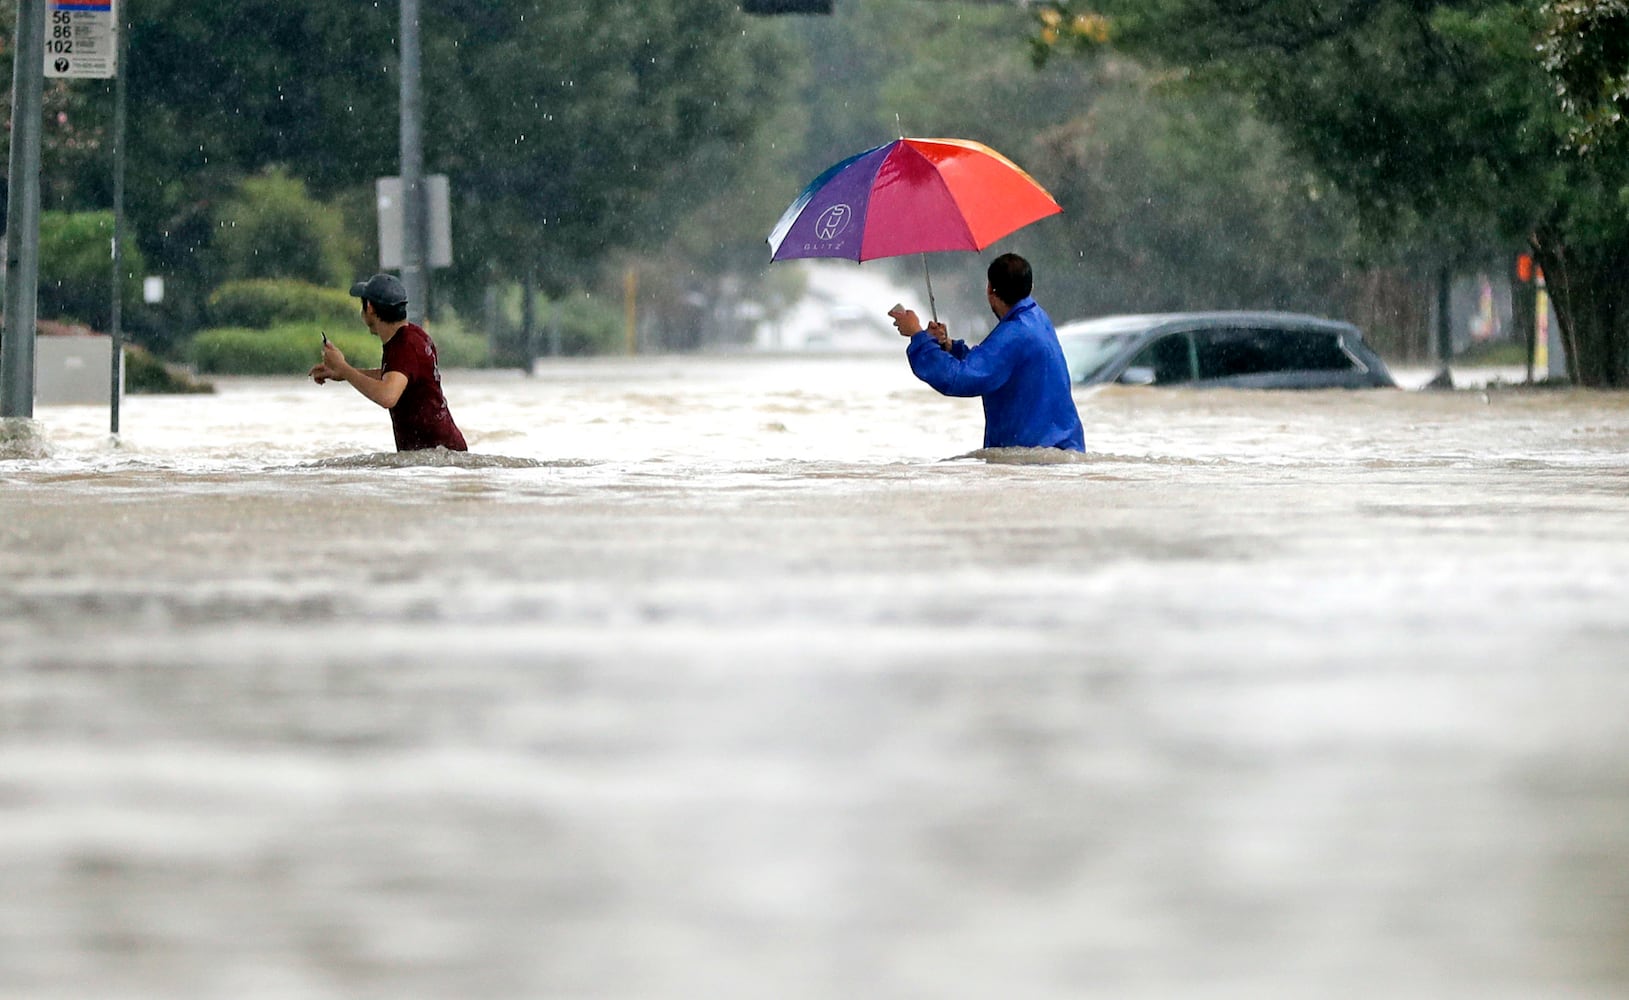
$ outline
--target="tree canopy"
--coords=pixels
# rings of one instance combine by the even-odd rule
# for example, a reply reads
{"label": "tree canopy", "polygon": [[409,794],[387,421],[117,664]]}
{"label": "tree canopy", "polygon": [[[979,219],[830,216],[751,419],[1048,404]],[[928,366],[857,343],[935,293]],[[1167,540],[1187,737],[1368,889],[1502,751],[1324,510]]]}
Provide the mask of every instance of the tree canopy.
{"label": "tree canopy", "polygon": [[1609,153],[1622,153],[1624,144],[1629,141],[1629,0],[1556,0],[1548,5],[1542,48],[1544,64],[1556,82],[1562,103],[1574,120],[1570,138],[1574,147],[1587,154],[1604,145]]}
{"label": "tree canopy", "polygon": [[[424,8],[425,168],[452,178],[456,266],[435,284],[472,302],[483,286],[524,278],[556,295],[633,254],[649,267],[642,289],[682,310],[736,296],[768,301],[793,291],[768,270],[763,235],[803,184],[835,160],[904,133],[979,138],[1019,161],[1060,199],[1066,209],[1000,245],[1032,256],[1056,314],[1211,306],[1277,306],[1335,312],[1353,265],[1402,245],[1446,262],[1473,250],[1530,245],[1544,267],[1585,384],[1629,384],[1629,351],[1612,286],[1629,288],[1624,144],[1623,0],[1338,0],[1100,0],[1028,5],[861,0],[820,18],[742,18],[732,0],[609,0],[601,5],[447,0]],[[130,169],[128,199],[133,234],[178,299],[202,300],[212,282],[237,271],[275,275],[277,253],[222,230],[288,185],[300,185],[318,207],[276,216],[343,219],[348,266],[373,269],[373,179],[397,170],[397,5],[251,0],[225,6],[146,0],[130,6]],[[109,203],[110,85],[81,80],[47,85],[45,193],[49,210],[102,209]],[[977,286],[975,255],[944,255],[942,287]],[[0,35],[13,29],[15,3],[0,0]],[[309,273],[311,254],[290,254],[289,276]]]}
{"label": "tree canopy", "polygon": [[[1096,51],[1107,45],[1186,72],[1197,85],[1244,95],[1298,155],[1355,202],[1371,225],[1388,232],[1409,228],[1426,233],[1446,260],[1469,243],[1528,243],[1544,268],[1562,326],[1575,379],[1592,387],[1629,385],[1629,310],[1622,309],[1629,252],[1629,222],[1620,208],[1629,183],[1629,164],[1620,158],[1582,156],[1567,137],[1578,130],[1544,61],[1544,31],[1552,14],[1550,52],[1565,53],[1577,24],[1564,28],[1559,8],[1620,6],[1486,0],[1349,0],[1321,5],[1292,0],[1216,3],[1199,0],[1106,0],[1044,4],[1038,13],[1037,43],[1043,54],[1061,49]],[[1611,106],[1610,67],[1624,58],[1611,44],[1584,42],[1583,48],[1600,59],[1553,57],[1577,71],[1574,112]]]}
{"label": "tree canopy", "polygon": [[[746,35],[733,0],[611,0],[591,5],[512,0],[503,4],[452,0],[424,6],[425,169],[449,174],[455,203],[455,285],[527,275],[563,286],[587,274],[613,249],[658,238],[671,219],[710,197],[731,173],[734,150],[748,141],[768,108],[777,66],[758,35]],[[243,178],[274,166],[324,200],[370,192],[374,177],[396,173],[398,150],[397,4],[312,0],[239,0],[228,5],[147,0],[128,6],[128,209],[135,235],[153,265],[185,280],[208,254],[219,227],[218,203],[234,194]],[[47,207],[99,208],[109,203],[109,84],[64,80],[49,86],[46,151]],[[15,3],[0,4],[0,34],[15,30]]]}

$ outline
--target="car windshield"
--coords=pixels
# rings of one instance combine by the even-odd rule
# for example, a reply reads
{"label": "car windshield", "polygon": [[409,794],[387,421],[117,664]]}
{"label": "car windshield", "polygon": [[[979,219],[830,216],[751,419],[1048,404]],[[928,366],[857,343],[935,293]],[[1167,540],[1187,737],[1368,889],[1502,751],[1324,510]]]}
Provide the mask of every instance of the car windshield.
{"label": "car windshield", "polygon": [[1134,332],[1081,333],[1060,335],[1060,343],[1064,352],[1072,382],[1079,383],[1089,381],[1100,373],[1102,369],[1117,357],[1124,346],[1136,340],[1140,334]]}

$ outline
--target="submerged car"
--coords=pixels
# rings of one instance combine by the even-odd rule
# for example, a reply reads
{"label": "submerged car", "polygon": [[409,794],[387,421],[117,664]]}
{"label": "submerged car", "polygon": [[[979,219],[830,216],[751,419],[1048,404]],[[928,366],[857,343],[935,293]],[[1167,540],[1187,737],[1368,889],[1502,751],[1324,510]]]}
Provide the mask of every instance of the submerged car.
{"label": "submerged car", "polygon": [[1396,386],[1384,363],[1364,341],[1360,329],[1348,323],[1299,314],[1276,312],[1204,312],[1109,316],[1065,324],[1057,329],[1074,384],[1174,385],[1260,389],[1372,388]]}

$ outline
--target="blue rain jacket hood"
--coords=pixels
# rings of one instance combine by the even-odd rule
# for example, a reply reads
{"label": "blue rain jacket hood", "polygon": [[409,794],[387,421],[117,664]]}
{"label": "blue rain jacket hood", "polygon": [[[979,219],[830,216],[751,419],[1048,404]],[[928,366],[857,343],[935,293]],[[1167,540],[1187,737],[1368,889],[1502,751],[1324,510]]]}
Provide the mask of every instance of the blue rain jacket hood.
{"label": "blue rain jacket hood", "polygon": [[982,398],[986,419],[984,447],[1053,447],[1084,452],[1084,432],[1073,400],[1067,364],[1051,319],[1030,296],[1014,305],[980,345],[970,348],[964,341],[954,341],[946,351],[926,331],[912,335],[906,353],[914,375],[944,395]]}

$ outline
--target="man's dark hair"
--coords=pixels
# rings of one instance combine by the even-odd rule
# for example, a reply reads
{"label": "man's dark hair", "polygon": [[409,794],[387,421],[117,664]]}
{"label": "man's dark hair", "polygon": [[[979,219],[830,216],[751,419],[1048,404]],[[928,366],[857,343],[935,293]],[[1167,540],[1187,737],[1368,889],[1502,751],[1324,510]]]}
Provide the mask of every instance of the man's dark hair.
{"label": "man's dark hair", "polygon": [[1001,301],[1011,306],[1031,295],[1033,287],[1033,277],[1030,265],[1023,257],[1009,253],[997,257],[990,264],[987,271],[987,279],[992,290]]}
{"label": "man's dark hair", "polygon": [[407,313],[406,303],[392,304],[386,304],[366,299],[362,299],[364,305],[371,304],[376,315],[382,322],[393,323],[405,320]]}

